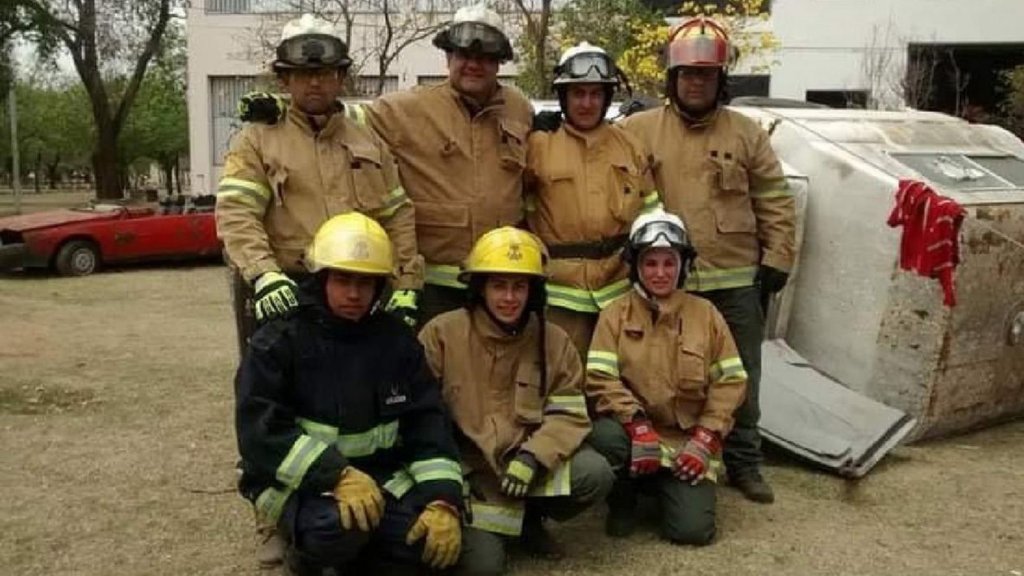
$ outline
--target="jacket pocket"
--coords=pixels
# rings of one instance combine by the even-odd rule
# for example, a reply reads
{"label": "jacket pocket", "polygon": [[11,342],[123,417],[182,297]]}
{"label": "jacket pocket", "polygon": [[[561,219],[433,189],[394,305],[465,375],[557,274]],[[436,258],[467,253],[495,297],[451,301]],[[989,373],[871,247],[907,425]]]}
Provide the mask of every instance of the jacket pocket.
{"label": "jacket pocket", "polygon": [[268,172],[268,180],[270,185],[272,196],[272,201],[274,205],[279,207],[284,204],[286,186],[288,179],[288,172],[286,168],[282,167],[273,167]]}
{"label": "jacket pocket", "polygon": [[540,379],[539,368],[532,361],[520,361],[516,376],[516,383],[514,403],[514,407],[517,421],[523,424],[537,425],[541,423],[543,416],[543,398],[541,398],[539,389]]}
{"label": "jacket pocket", "polygon": [[639,168],[624,160],[612,160],[611,165],[612,173],[610,181],[612,186],[608,200],[610,212],[617,221],[629,225],[639,214],[643,205],[642,192],[642,178]]}
{"label": "jacket pocket", "polygon": [[470,226],[470,208],[463,204],[418,201],[414,203],[417,232],[417,239],[421,253],[431,262],[437,262],[441,259],[461,258],[468,254],[472,246],[472,236]]}
{"label": "jacket pocket", "polygon": [[371,212],[384,208],[385,198],[389,191],[385,181],[380,151],[370,146],[357,145],[348,147],[349,167],[351,172],[354,198],[360,212]]}
{"label": "jacket pocket", "polygon": [[749,193],[749,184],[746,170],[734,161],[725,162],[716,158],[709,160],[712,166],[711,173],[712,196],[711,203],[715,218],[716,228],[720,233],[756,233],[756,219],[752,209]]}
{"label": "jacket pocket", "polygon": [[517,171],[523,170],[526,164],[526,140],[529,128],[525,125],[508,119],[501,119],[499,123],[500,140],[498,152],[501,166],[506,170]]}
{"label": "jacket pocket", "polygon": [[706,398],[707,382],[707,371],[704,351],[689,343],[684,342],[680,345],[677,358],[678,362],[678,395],[682,400],[703,402]]}

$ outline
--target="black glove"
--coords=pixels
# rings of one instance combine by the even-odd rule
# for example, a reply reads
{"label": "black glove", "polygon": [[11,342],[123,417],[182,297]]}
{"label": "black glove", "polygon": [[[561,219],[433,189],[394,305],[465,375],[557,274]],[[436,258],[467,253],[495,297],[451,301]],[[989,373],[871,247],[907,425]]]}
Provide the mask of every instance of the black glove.
{"label": "black glove", "polygon": [[238,118],[245,122],[252,122],[272,125],[277,123],[284,115],[287,109],[287,104],[281,96],[264,92],[251,92],[242,96],[238,103]]}
{"label": "black glove", "polygon": [[769,266],[761,265],[758,271],[756,280],[764,293],[771,294],[777,293],[784,288],[788,281],[789,273]]}
{"label": "black glove", "polygon": [[619,110],[622,117],[627,117],[635,113],[643,111],[654,107],[658,105],[659,101],[649,98],[634,98],[621,104]]}
{"label": "black glove", "polygon": [[562,116],[561,112],[549,111],[542,111],[534,114],[532,125],[532,130],[538,131],[551,132],[557,131],[560,127],[562,123]]}
{"label": "black glove", "polygon": [[501,491],[506,495],[515,498],[525,498],[535,478],[540,467],[539,462],[530,452],[520,451],[507,467],[501,481]]}

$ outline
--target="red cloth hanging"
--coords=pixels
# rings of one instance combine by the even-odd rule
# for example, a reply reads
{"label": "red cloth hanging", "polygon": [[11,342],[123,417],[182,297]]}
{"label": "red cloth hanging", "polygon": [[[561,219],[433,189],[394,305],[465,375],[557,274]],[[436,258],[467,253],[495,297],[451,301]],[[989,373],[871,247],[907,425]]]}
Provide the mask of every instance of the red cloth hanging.
{"label": "red cloth hanging", "polygon": [[903,226],[901,242],[900,265],[903,270],[913,270],[923,276],[939,279],[944,293],[943,303],[947,306],[955,306],[956,300],[954,281],[954,271],[959,262],[959,231],[966,213],[964,209],[954,200],[938,194],[922,181],[900,180],[896,195],[896,203],[886,222],[891,227]]}

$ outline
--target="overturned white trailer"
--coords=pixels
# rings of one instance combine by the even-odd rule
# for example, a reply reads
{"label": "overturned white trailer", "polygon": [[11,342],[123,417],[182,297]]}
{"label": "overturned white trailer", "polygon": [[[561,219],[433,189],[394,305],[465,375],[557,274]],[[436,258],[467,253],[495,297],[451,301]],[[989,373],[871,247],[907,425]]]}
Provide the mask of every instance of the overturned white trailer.
{"label": "overturned white trailer", "polygon": [[[1024,143],[999,127],[975,125],[937,113],[746,107],[736,107],[766,128],[801,203],[801,250],[790,284],[773,303],[766,346],[762,396],[765,437],[827,466],[854,475],[863,474],[886,450],[902,438],[917,439],[965,430],[1024,415]],[[961,231],[961,262],[956,273],[957,306],[944,307],[939,282],[899,269],[901,230],[886,225],[900,178],[919,179],[961,204],[967,212]],[[847,391],[866,396],[896,410],[870,409]]]}

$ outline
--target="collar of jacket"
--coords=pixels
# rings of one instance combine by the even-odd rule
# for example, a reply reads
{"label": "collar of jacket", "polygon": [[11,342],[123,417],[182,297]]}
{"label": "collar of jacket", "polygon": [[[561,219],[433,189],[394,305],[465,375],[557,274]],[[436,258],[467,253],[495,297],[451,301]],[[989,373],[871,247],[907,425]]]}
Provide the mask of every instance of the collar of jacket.
{"label": "collar of jacket", "polygon": [[[669,297],[661,299],[650,299],[645,297],[637,291],[632,291],[629,296],[635,303],[634,310],[644,310],[650,314],[651,324],[655,325],[664,320],[677,316],[688,296],[684,289],[676,289]],[[643,317],[637,317],[633,313],[627,321],[625,327],[632,330],[641,329],[644,321]]]}
{"label": "collar of jacket", "polygon": [[[290,106],[287,113],[287,120],[297,126],[305,133],[312,137],[321,134],[329,133],[335,130],[343,123],[344,119],[343,109],[340,104],[336,104],[330,114],[310,116],[300,110],[296,107]],[[316,126],[312,123],[316,121]]]}
{"label": "collar of jacket", "polygon": [[470,117],[474,117],[489,109],[504,106],[505,102],[503,88],[501,84],[497,83],[496,88],[487,102],[479,103],[464,95],[453,87],[450,80],[445,80],[445,86],[449,94],[462,109],[466,110]]}
{"label": "collar of jacket", "polygon": [[700,129],[708,127],[712,125],[718,117],[722,108],[721,104],[717,104],[710,112],[699,118],[695,118],[680,109],[674,101],[670,100],[664,105],[667,107],[680,118],[687,128],[696,129]]}
{"label": "collar of jacket", "polygon": [[600,124],[589,130],[584,131],[579,129],[565,121],[561,127],[569,136],[582,140],[588,148],[601,141],[610,129],[610,125],[606,120],[602,120]]}
{"label": "collar of jacket", "polygon": [[513,343],[525,340],[529,335],[533,334],[536,330],[538,320],[534,314],[530,313],[525,327],[521,330],[511,333],[503,329],[488,313],[484,305],[480,304],[476,306],[469,312],[474,329],[487,343]]}

